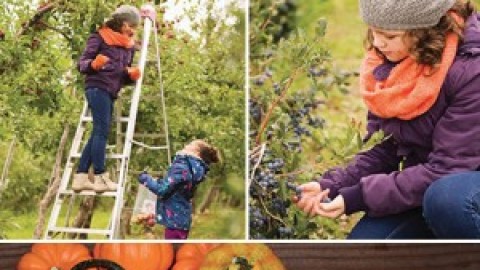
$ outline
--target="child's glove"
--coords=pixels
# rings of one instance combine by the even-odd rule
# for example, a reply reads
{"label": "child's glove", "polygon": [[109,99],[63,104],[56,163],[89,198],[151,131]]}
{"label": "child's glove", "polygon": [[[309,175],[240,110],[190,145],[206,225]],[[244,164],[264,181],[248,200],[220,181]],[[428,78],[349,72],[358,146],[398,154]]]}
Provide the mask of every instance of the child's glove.
{"label": "child's glove", "polygon": [[91,67],[95,70],[97,71],[101,69],[109,60],[110,59],[106,56],[102,54],[98,54],[95,59],[91,62]]}
{"label": "child's glove", "polygon": [[138,177],[138,179],[139,183],[144,184],[150,179],[150,175],[145,171],[141,173]]}
{"label": "child's glove", "polygon": [[130,78],[131,79],[135,81],[139,79],[141,75],[140,69],[137,67],[127,67],[127,72]]}

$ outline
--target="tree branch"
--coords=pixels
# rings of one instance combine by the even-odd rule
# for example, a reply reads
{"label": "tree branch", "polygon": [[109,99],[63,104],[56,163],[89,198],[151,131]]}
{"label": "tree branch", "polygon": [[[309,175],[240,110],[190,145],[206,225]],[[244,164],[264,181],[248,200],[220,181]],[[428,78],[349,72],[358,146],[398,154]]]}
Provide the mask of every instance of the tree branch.
{"label": "tree branch", "polygon": [[73,38],[64,32],[59,29],[52,26],[48,24],[43,21],[40,20],[36,23],[39,24],[62,35],[69,43],[71,43],[73,42]]}
{"label": "tree branch", "polygon": [[22,25],[22,27],[16,36],[18,37],[25,34],[28,29],[34,25],[48,12],[54,9],[55,5],[56,7],[55,3],[49,3],[45,5],[41,7],[40,7],[30,20]]}
{"label": "tree branch", "polygon": [[270,106],[265,117],[262,122],[260,126],[259,131],[256,138],[256,145],[259,145],[261,142],[261,138],[264,131],[269,121],[274,109],[286,95],[287,91],[297,76],[300,69],[301,68],[297,68],[289,78],[281,93],[274,101]]}

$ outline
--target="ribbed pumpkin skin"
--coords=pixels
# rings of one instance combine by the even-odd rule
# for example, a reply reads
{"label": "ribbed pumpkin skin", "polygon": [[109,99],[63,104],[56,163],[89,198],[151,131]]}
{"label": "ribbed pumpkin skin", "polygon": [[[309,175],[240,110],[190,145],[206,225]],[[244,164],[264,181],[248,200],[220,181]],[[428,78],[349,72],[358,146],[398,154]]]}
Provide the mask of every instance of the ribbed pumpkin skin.
{"label": "ribbed pumpkin skin", "polygon": [[37,243],[32,245],[31,251],[23,256],[20,260],[17,266],[17,270],[50,270],[55,267],[59,270],[69,270],[78,263],[82,261],[91,259],[88,248],[81,244],[57,244]]}
{"label": "ribbed pumpkin skin", "polygon": [[126,270],[168,270],[172,263],[174,255],[173,246],[167,243],[163,244],[153,243],[144,243],[140,244],[128,243],[116,243],[114,244],[96,244],[94,248],[94,258],[111,260],[122,266]]}
{"label": "ribbed pumpkin skin", "polygon": [[233,257],[245,257],[253,266],[253,270],[286,270],[281,262],[271,250],[269,247],[263,244],[222,244],[222,245],[214,249],[207,254],[199,270],[212,270],[227,269],[231,265]]}
{"label": "ribbed pumpkin skin", "polygon": [[220,245],[221,244],[207,243],[188,243],[182,245],[178,250],[176,254],[176,261],[174,266],[172,270],[199,270],[200,266],[203,261],[205,257],[211,250]]}

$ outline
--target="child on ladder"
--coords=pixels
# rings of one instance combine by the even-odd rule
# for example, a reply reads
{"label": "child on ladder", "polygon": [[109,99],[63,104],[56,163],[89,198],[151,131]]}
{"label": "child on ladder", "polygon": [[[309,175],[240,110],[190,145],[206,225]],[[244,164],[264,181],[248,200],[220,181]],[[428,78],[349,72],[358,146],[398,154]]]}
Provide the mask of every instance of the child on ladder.
{"label": "child on ladder", "polygon": [[209,164],[219,162],[219,154],[217,149],[202,140],[194,140],[188,144],[179,152],[175,155],[173,163],[169,168],[166,177],[156,180],[151,177],[148,173],[144,172],[138,176],[139,182],[145,186],[152,192],[158,196],[156,210],[156,222],[165,226],[165,239],[187,239],[192,220],[192,201],[197,185],[203,181],[205,176],[209,169]]}
{"label": "child on ladder", "polygon": [[[77,171],[73,179],[72,189],[77,192],[84,190],[93,190],[97,192],[116,191],[117,184],[111,180],[105,168],[105,157],[107,141],[112,117],[113,103],[122,87],[139,79],[141,71],[135,67],[130,67],[133,59],[136,29],[140,22],[140,13],[137,8],[127,5],[122,5],[116,9],[106,23],[96,32],[89,37],[86,47],[81,56],[78,63],[79,71],[86,75],[85,81],[86,87],[85,95],[93,117],[93,131],[82,153]],[[88,173],[89,167],[93,164],[94,173],[94,184],[90,181]]]}

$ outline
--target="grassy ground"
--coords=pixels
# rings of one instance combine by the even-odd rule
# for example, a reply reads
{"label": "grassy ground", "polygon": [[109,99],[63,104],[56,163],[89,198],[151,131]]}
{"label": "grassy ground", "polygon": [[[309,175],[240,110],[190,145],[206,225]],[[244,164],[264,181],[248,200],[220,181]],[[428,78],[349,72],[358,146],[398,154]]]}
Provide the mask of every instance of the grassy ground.
{"label": "grassy ground", "polygon": [[[216,208],[201,214],[195,215],[190,235],[190,239],[244,239],[245,217],[244,211],[238,209],[228,208]],[[11,240],[28,239],[32,239],[37,220],[37,213],[14,214],[10,212],[2,212],[0,223],[5,238]],[[163,239],[163,230],[162,226],[157,225],[152,232],[154,234],[149,236],[144,234],[143,228],[132,226],[132,235],[127,236],[127,239]],[[105,228],[109,221],[110,213],[104,209],[98,209],[95,213],[92,222],[92,226],[98,228]],[[60,219],[58,223],[60,225],[64,223],[64,219]],[[88,239],[104,239],[101,237],[91,237]]]}

